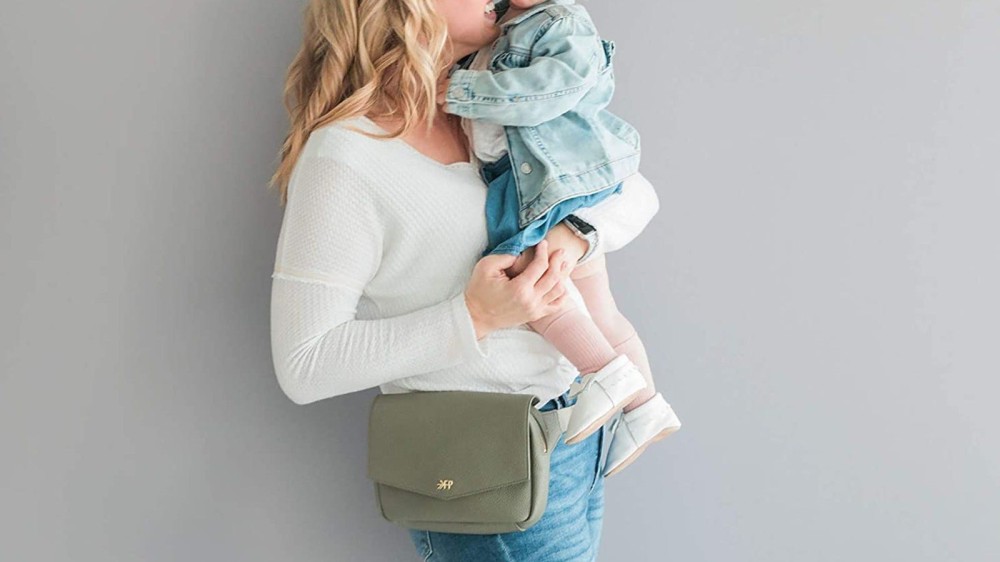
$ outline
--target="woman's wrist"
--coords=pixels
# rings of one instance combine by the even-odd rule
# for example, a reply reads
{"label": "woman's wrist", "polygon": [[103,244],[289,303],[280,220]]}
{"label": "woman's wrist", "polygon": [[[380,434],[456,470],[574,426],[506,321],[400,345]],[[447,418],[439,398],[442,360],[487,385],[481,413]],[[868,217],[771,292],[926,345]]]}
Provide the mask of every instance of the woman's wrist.
{"label": "woman's wrist", "polygon": [[467,291],[464,295],[465,301],[476,335],[476,340],[481,340],[487,336],[493,330],[484,320],[478,308],[469,297]]}

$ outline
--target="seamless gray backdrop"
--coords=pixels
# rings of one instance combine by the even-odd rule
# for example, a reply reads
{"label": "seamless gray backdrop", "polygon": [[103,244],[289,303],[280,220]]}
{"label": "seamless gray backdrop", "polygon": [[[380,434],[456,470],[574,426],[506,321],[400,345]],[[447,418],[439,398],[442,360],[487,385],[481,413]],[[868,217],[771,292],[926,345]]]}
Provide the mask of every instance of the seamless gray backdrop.
{"label": "seamless gray backdrop", "polygon": [[[658,382],[682,417],[686,427],[609,481],[601,561],[1000,561],[1000,453],[998,395],[1000,144],[1000,0],[673,0],[661,1],[587,2],[605,37],[616,41],[618,90],[612,107],[643,133],[643,171],[658,189],[662,209],[638,240],[609,257],[613,290],[646,342]],[[365,420],[373,389],[299,407],[282,395],[272,373],[268,329],[270,274],[282,211],[265,187],[287,121],[279,101],[284,71],[298,45],[301,1],[231,0],[2,1],[0,5],[0,438],[0,561],[391,561],[416,559],[404,531],[378,518],[365,468]]]}

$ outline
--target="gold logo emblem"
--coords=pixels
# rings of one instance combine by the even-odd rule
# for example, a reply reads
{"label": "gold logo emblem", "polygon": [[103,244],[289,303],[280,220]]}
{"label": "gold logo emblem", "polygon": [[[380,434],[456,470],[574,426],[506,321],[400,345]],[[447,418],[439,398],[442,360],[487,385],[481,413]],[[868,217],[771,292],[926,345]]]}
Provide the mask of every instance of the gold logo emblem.
{"label": "gold logo emblem", "polygon": [[453,481],[451,480],[439,480],[437,487],[438,490],[446,489],[450,490],[452,485],[453,485]]}

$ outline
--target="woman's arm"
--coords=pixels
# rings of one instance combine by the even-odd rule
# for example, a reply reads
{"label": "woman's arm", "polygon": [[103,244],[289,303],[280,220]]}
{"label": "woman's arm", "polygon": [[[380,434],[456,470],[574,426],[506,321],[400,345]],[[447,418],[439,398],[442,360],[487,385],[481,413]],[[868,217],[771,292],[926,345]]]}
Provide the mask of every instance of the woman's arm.
{"label": "woman's arm", "polygon": [[591,239],[590,249],[577,263],[584,263],[600,252],[608,253],[622,248],[641,233],[659,209],[659,199],[651,183],[639,172],[624,180],[621,192],[602,200],[593,206],[577,209],[573,213],[577,218],[592,226],[595,232]]}
{"label": "woman's arm", "polygon": [[437,304],[394,317],[370,320],[356,320],[356,307],[364,288],[376,272],[380,263],[385,222],[373,200],[372,189],[344,164],[328,158],[305,156],[291,184],[279,237],[271,293],[271,344],[274,367],[280,387],[294,403],[303,404],[377,386],[386,382],[452,366],[486,355],[484,342],[478,341],[463,292]]}

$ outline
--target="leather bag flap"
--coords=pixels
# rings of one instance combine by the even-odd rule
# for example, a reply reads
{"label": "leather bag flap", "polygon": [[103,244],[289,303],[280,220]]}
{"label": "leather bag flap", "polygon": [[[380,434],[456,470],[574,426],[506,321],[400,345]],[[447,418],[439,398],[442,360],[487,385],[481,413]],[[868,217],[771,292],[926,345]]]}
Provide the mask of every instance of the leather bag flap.
{"label": "leather bag flap", "polygon": [[462,391],[422,391],[405,393],[376,395],[369,416],[368,477],[378,483],[441,499],[453,499],[522,482],[529,478],[531,457],[530,410],[538,400],[535,395]]}

